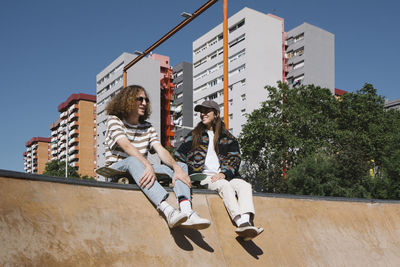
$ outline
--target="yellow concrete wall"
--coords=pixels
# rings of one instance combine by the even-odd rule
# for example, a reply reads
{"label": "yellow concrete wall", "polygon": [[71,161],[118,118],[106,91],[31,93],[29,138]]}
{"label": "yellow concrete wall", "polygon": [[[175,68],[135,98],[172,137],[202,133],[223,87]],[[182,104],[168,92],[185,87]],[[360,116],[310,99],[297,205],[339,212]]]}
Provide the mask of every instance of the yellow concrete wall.
{"label": "yellow concrete wall", "polygon": [[[220,198],[214,194],[194,194],[194,207],[200,215],[211,220],[212,224],[209,228],[201,231],[180,229],[170,230],[165,222],[140,191],[105,188],[15,179],[0,177],[0,266],[190,266],[400,266],[400,203],[376,203],[284,198],[276,198],[261,196],[255,196],[256,224],[265,228],[265,232],[252,241],[246,242],[237,239],[231,222]],[[176,206],[176,200],[171,192],[169,202]]]}

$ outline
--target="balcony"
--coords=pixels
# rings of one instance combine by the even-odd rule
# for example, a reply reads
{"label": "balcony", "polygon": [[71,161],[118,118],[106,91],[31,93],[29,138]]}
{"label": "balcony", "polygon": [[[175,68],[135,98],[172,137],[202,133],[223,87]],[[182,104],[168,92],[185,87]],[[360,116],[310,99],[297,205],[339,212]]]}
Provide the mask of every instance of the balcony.
{"label": "balcony", "polygon": [[79,130],[78,129],[74,129],[70,131],[68,136],[71,137],[73,135],[78,135],[79,134]]}
{"label": "balcony", "polygon": [[68,109],[68,113],[71,114],[71,113],[79,108],[78,104],[75,104],[71,105]]}
{"label": "balcony", "polygon": [[65,111],[61,113],[60,116],[61,119],[65,119],[65,118],[67,115],[68,114],[67,111]]}
{"label": "balcony", "polygon": [[80,126],[79,125],[77,121],[72,121],[74,122],[69,123],[68,128],[70,130],[73,128]]}
{"label": "balcony", "polygon": [[[60,126],[63,127],[67,124],[67,120],[65,119],[60,122]],[[62,130],[64,130],[63,128]]]}
{"label": "balcony", "polygon": [[66,143],[62,143],[58,149],[59,150],[65,150],[66,146]]}
{"label": "balcony", "polygon": [[79,162],[74,162],[70,164],[72,167],[78,168],[79,166]]}
{"label": "balcony", "polygon": [[69,121],[75,120],[74,119],[79,117],[78,114],[78,112],[73,112],[75,113],[70,114],[68,118],[68,122]]}
{"label": "balcony", "polygon": [[70,154],[74,152],[74,151],[78,151],[79,149],[79,147],[77,146],[73,146],[69,148],[68,153]]}
{"label": "balcony", "polygon": [[71,163],[76,161],[79,160],[79,154],[74,154],[68,157],[69,162],[71,162]]}
{"label": "balcony", "polygon": [[79,142],[79,138],[77,137],[75,137],[71,139],[68,143],[69,146],[72,146],[72,144],[77,143]]}
{"label": "balcony", "polygon": [[51,153],[52,156],[57,155],[58,151],[57,153],[57,150],[52,150]]}

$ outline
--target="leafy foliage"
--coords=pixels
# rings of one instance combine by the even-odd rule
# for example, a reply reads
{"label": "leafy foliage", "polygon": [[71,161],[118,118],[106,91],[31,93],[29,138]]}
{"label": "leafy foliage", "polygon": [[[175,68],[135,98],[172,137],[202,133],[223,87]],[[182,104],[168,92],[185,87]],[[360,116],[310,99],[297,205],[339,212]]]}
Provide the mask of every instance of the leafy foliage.
{"label": "leafy foliage", "polygon": [[[248,120],[239,139],[245,164],[242,173],[253,185],[256,190],[268,192],[332,196],[400,199],[400,121],[400,112],[396,110],[384,110],[384,98],[377,95],[376,90],[371,84],[367,84],[357,92],[345,94],[341,99],[336,99],[329,90],[312,85],[289,88],[287,84],[278,83],[278,88],[268,86],[269,99],[262,103],[261,107],[248,116]],[[370,176],[370,169],[375,169],[374,175]]]}
{"label": "leafy foliage", "polygon": [[[45,170],[43,174],[45,175],[61,177],[65,177],[65,161],[53,160],[51,161],[46,163],[46,165]],[[70,166],[68,166],[68,178],[81,179],[91,180],[95,180],[95,178],[87,175],[81,176],[74,167]]]}

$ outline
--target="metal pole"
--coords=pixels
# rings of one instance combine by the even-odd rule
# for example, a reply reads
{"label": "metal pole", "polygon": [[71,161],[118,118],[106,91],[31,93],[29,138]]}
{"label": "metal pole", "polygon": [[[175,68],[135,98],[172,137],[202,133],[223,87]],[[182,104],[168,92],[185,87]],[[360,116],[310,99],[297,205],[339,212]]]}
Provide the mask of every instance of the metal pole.
{"label": "metal pole", "polygon": [[229,103],[228,90],[228,37],[228,0],[223,0],[223,68],[224,90],[224,120],[225,126],[228,131],[229,128],[229,108],[228,101]]}
{"label": "metal pole", "polygon": [[[126,73],[127,70],[139,61],[149,53],[164,42],[194,19],[214,4],[219,0],[210,0],[193,13],[190,17],[187,18],[170,31],[144,51],[143,53],[139,55],[124,67],[123,71]],[[124,83],[126,88],[126,74],[125,74],[123,80],[124,78]]]}

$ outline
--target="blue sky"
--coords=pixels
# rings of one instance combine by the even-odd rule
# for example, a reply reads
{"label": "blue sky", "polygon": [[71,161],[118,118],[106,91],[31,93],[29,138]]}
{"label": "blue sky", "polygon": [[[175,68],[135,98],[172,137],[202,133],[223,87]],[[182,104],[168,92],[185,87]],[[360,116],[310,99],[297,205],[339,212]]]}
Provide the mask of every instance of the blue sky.
{"label": "blue sky", "polygon": [[[207,0],[136,1],[115,0],[111,1],[99,0],[39,0],[35,1],[21,0],[1,0],[0,17],[0,121],[1,125],[0,146],[0,169],[23,171],[23,159],[22,154],[25,150],[25,142],[33,137],[40,136],[46,137],[50,136],[49,125],[58,118],[57,106],[74,93],[95,94],[97,74],[123,52],[143,51],[181,21],[180,13],[184,11],[192,13]],[[246,6],[265,13],[272,13],[285,19],[285,29],[289,30],[305,21],[335,34],[335,84],[337,88],[349,91],[360,89],[366,81],[371,83],[378,89],[378,93],[392,100],[400,98],[400,91],[396,81],[399,70],[400,55],[397,51],[400,43],[400,21],[398,13],[400,9],[400,2],[395,0],[358,0],[348,1],[306,0],[302,1],[292,0],[229,0],[228,16],[230,16]],[[192,41],[222,22],[222,0],[221,0],[153,52],[170,56],[170,60],[173,66],[182,61],[192,62]]]}

